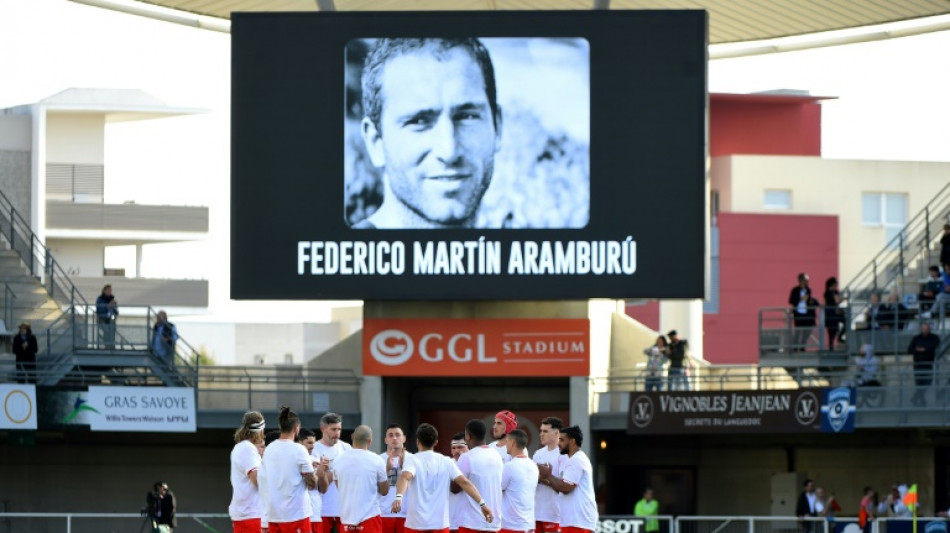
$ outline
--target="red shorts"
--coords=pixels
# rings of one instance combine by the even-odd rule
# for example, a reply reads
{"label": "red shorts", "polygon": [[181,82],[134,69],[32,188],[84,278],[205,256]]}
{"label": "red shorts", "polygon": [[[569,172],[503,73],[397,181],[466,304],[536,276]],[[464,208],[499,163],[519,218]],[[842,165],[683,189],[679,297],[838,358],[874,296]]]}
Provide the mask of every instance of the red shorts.
{"label": "red shorts", "polygon": [[339,517],[331,517],[323,516],[320,523],[321,531],[323,533],[332,533],[332,528],[336,525],[336,533],[343,533],[341,523]]}
{"label": "red shorts", "polygon": [[560,533],[560,527],[558,523],[537,521],[535,531],[537,533]]}
{"label": "red shorts", "polygon": [[351,525],[343,524],[342,529],[340,533],[382,533],[382,522],[381,517],[377,515],[364,521],[357,525]]}
{"label": "red shorts", "polygon": [[404,533],[405,517],[381,517],[381,529],[382,533]]}
{"label": "red shorts", "polygon": [[[469,528],[462,526],[460,526],[458,530],[459,533],[486,533],[487,530],[478,530]],[[497,516],[494,520],[498,520]]]}
{"label": "red shorts", "polygon": [[[405,533],[449,533],[450,530],[447,528],[440,529],[424,530],[419,530],[408,528],[404,528]],[[457,531],[456,529],[452,531]]]}
{"label": "red shorts", "polygon": [[322,526],[322,521],[320,522],[311,521],[311,533],[323,533]]}
{"label": "red shorts", "polygon": [[515,530],[503,528],[501,529],[500,529],[498,533],[527,533],[531,530]]}
{"label": "red shorts", "polygon": [[561,526],[560,531],[563,533],[592,533],[592,530],[589,530],[581,528],[566,526]]}
{"label": "red shorts", "polygon": [[261,533],[261,522],[260,518],[253,518],[237,521],[232,521],[233,527],[233,533]]}
{"label": "red shorts", "polygon": [[270,522],[268,526],[269,528],[269,533],[305,533],[311,531],[310,519],[309,517],[293,522]]}

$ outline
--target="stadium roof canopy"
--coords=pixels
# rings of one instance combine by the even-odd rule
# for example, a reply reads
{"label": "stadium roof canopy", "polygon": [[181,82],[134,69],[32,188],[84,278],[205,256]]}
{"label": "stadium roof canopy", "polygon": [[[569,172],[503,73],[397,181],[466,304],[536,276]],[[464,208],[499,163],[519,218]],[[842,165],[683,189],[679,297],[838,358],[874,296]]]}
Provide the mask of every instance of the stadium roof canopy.
{"label": "stadium roof canopy", "polygon": [[[745,52],[718,54],[712,53],[711,58],[792,50],[882,39],[950,29],[950,17],[926,18],[950,14],[950,0],[616,0],[72,0],[79,3],[109,8],[219,31],[229,31],[230,13],[237,11],[387,11],[410,10],[529,10],[646,9],[708,9],[710,22],[710,44],[739,43],[754,44],[763,41],[870,27],[867,32],[858,31],[842,36],[825,36],[810,39],[807,43],[780,44],[745,48]],[[880,24],[918,21],[910,26],[880,27]],[[153,6],[167,9],[168,13],[153,10]],[[187,13],[198,17],[185,19]]]}

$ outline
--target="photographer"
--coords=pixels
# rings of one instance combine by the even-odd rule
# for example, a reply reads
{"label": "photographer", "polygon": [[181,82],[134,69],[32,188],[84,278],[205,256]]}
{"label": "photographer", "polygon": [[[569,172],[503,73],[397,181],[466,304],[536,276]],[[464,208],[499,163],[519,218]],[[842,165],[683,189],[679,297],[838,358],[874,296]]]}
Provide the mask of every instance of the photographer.
{"label": "photographer", "polygon": [[178,526],[175,516],[175,510],[176,506],[174,494],[169,490],[168,485],[160,481],[155,483],[153,492],[147,493],[146,500],[146,506],[142,511],[151,521],[151,529],[152,533],[171,533],[172,529]]}

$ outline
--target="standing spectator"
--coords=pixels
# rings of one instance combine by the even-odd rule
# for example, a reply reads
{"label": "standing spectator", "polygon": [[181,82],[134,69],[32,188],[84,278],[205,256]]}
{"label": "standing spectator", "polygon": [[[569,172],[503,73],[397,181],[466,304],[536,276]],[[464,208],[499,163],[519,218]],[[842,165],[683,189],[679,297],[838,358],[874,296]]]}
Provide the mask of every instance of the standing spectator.
{"label": "standing spectator", "polygon": [[936,350],[939,344],[939,337],[931,333],[929,322],[922,322],[920,326],[920,333],[912,338],[907,350],[913,357],[916,389],[912,399],[915,406],[921,406],[924,402],[924,387],[930,386],[933,379],[933,369],[936,356]]}
{"label": "standing spectator", "polygon": [[945,266],[950,264],[950,224],[945,224],[943,227],[943,234],[940,240],[941,247],[940,260],[940,264]]}
{"label": "standing spectator", "polygon": [[796,516],[800,519],[803,531],[806,533],[812,533],[815,529],[815,522],[807,519],[818,515],[816,508],[817,497],[815,491],[815,485],[812,479],[806,479],[803,485],[804,489],[800,495],[796,504]]}
{"label": "standing spectator", "polygon": [[933,265],[928,268],[928,280],[923,284],[921,292],[918,296],[918,300],[922,318],[930,318],[929,312],[933,306],[935,301],[940,294],[944,292],[944,285],[939,266]]}
{"label": "standing spectator", "polygon": [[[654,499],[652,488],[647,488],[644,493],[643,498],[636,503],[634,509],[634,515],[638,517],[657,517],[659,506],[658,501]],[[659,531],[659,521],[654,518],[645,520],[645,527],[644,531],[647,533],[655,533]]]}
{"label": "standing spectator", "polygon": [[175,515],[176,503],[174,495],[170,490],[166,483],[159,481],[154,484],[152,492],[147,493],[146,500],[147,511],[152,523],[152,530],[162,533],[170,533],[177,525],[177,521]]}
{"label": "standing spectator", "polygon": [[666,353],[668,348],[668,344],[666,338],[660,334],[653,345],[644,349],[644,353],[647,357],[646,371],[645,376],[645,391],[662,391],[662,377],[663,367],[667,361]]}
{"label": "standing spectator", "polygon": [[824,302],[824,318],[828,341],[828,350],[834,350],[836,342],[841,334],[844,317],[840,306],[842,299],[838,286],[838,282],[836,277],[831,277],[826,280],[825,289],[823,296]]}
{"label": "standing spectator", "polygon": [[794,325],[792,343],[792,351],[805,351],[805,347],[815,324],[815,309],[816,301],[812,296],[807,273],[801,272],[798,276],[798,284],[790,290],[788,302],[792,309],[791,311]]}
{"label": "standing spectator", "polygon": [[103,288],[101,293],[96,300],[96,312],[100,338],[107,349],[114,349],[116,329],[115,320],[119,314],[118,305],[113,293],[111,284],[106,284]]}
{"label": "standing spectator", "polygon": [[816,487],[815,491],[816,497],[816,511],[819,516],[826,518],[829,522],[833,522],[836,515],[838,513],[842,510],[840,506],[836,501],[834,493],[830,494],[826,499],[824,489],[821,487]]}
{"label": "standing spectator", "polygon": [[689,385],[686,372],[690,365],[688,354],[688,341],[685,339],[679,339],[677,330],[671,330],[668,334],[670,343],[668,347],[667,356],[670,362],[667,372],[668,380],[668,390],[689,390]]}
{"label": "standing spectator", "polygon": [[877,508],[877,516],[885,516],[893,518],[912,518],[912,512],[903,501],[902,487],[905,494],[907,490],[906,485],[899,486],[893,485],[890,491],[884,500],[880,502]]}
{"label": "standing spectator", "polygon": [[863,495],[859,505],[858,522],[864,533],[871,533],[872,527],[872,523],[876,515],[877,499],[876,494],[870,486],[864,486]]}
{"label": "standing spectator", "polygon": [[153,336],[152,340],[154,352],[167,363],[173,364],[175,355],[175,344],[179,338],[176,326],[172,323],[168,321],[167,314],[164,310],[160,310],[157,314],[155,323],[153,329]]}
{"label": "standing spectator", "polygon": [[13,338],[12,345],[15,358],[18,376],[17,381],[20,383],[29,383],[34,382],[36,357],[38,350],[38,344],[35,335],[33,335],[30,324],[27,322],[20,323],[18,334]]}
{"label": "standing spectator", "polygon": [[939,316],[943,317],[950,305],[950,263],[944,263],[944,269],[941,277],[942,285],[942,290],[935,298],[935,304]]}

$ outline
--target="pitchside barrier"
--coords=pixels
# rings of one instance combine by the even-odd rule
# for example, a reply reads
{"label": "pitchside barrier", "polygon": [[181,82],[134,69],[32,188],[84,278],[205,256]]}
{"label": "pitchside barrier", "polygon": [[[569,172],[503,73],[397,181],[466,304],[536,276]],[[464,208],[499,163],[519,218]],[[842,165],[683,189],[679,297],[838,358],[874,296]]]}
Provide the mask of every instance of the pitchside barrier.
{"label": "pitchside barrier", "polygon": [[[855,517],[839,517],[834,519],[812,518],[801,520],[795,517],[740,516],[656,516],[649,519],[653,524],[647,524],[648,519],[627,515],[601,515],[595,533],[863,533]],[[0,512],[0,533],[26,532],[35,533],[120,533],[151,532],[143,516],[137,513],[34,513]],[[175,533],[227,533],[233,530],[228,514],[204,513],[181,513],[176,515],[178,523]],[[881,518],[871,523],[871,533],[913,533],[913,519]],[[920,517],[916,528],[919,533],[948,533],[948,523],[946,518]]]}

